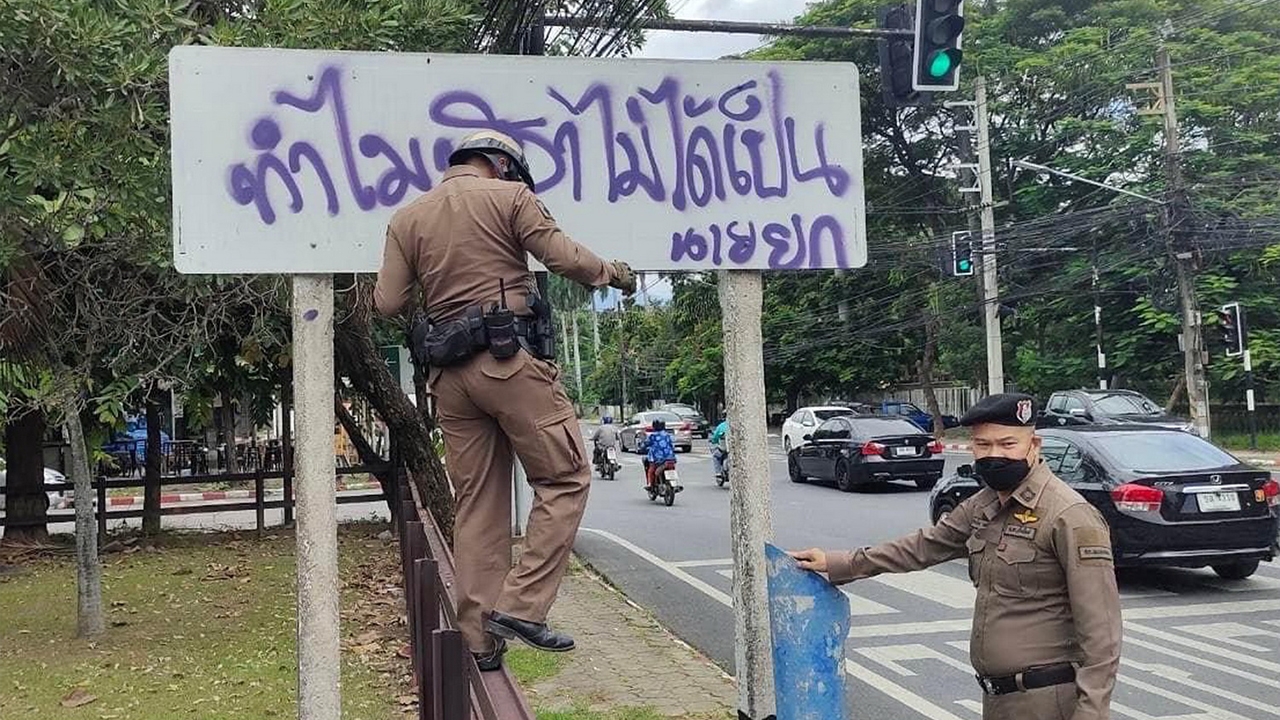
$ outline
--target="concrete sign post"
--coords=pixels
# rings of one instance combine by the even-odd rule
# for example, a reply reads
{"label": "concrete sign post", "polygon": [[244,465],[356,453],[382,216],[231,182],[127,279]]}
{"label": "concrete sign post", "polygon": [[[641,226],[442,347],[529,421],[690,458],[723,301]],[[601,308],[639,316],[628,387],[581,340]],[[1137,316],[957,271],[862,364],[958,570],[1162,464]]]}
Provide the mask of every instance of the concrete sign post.
{"label": "concrete sign post", "polygon": [[857,268],[866,263],[858,71],[849,63],[631,60],[489,55],[414,54],[181,46],[170,52],[174,266],[183,273],[274,273],[294,275],[295,393],[298,399],[299,637],[300,676],[300,717],[337,720],[338,665],[332,463],[332,302],[330,274],[377,271],[387,222],[395,210],[440,182],[451,150],[464,135],[485,127],[505,132],[524,145],[540,197],[570,235],[604,257],[623,260],[639,271],[720,272],[725,315],[727,395],[730,399],[733,503],[741,713],[755,719],[772,706],[763,543],[770,539],[760,323],[762,270]]}

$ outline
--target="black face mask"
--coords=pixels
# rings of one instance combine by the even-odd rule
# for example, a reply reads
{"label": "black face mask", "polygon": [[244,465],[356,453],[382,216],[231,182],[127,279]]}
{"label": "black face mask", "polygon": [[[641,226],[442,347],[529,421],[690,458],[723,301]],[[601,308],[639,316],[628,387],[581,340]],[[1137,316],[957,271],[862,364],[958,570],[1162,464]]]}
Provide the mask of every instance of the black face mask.
{"label": "black face mask", "polygon": [[1008,492],[1017,487],[1030,473],[1030,466],[1026,458],[1016,459],[1000,457],[985,457],[975,461],[974,466],[978,480],[995,491]]}

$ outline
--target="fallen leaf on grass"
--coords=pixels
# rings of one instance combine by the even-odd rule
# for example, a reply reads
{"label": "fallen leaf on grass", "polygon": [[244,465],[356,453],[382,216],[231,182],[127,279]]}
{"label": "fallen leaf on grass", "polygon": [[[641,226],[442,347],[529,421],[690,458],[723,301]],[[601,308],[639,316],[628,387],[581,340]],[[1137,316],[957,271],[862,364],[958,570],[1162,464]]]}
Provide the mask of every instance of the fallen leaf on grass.
{"label": "fallen leaf on grass", "polygon": [[412,652],[410,644],[405,644],[399,649],[397,653],[400,657],[408,659],[412,659]]}
{"label": "fallen leaf on grass", "polygon": [[60,704],[66,708],[71,708],[80,707],[94,702],[98,700],[97,696],[92,695],[82,688],[77,688],[61,699]]}
{"label": "fallen leaf on grass", "polygon": [[402,705],[411,705],[417,702],[417,697],[413,695],[403,695],[397,698],[398,702]]}

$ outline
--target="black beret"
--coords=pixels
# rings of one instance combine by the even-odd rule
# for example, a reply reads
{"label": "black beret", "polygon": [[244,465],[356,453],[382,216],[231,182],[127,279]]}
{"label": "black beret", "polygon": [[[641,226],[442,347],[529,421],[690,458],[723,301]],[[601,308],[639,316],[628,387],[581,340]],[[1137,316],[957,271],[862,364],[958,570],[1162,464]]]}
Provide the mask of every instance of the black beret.
{"label": "black beret", "polygon": [[1034,427],[1037,419],[1036,404],[1034,397],[1020,393],[1002,393],[985,397],[969,409],[960,420],[961,426],[971,426],[985,423],[1017,427]]}

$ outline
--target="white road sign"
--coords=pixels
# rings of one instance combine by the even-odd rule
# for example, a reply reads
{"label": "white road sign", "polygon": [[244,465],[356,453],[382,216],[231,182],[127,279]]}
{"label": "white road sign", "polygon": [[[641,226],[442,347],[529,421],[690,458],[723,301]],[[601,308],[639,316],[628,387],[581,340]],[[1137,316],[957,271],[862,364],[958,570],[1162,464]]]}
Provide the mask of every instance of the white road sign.
{"label": "white road sign", "polygon": [[602,255],[648,270],[853,268],[866,264],[866,248],[858,74],[848,63],[624,60],[486,55],[414,54],[181,46],[170,51],[175,266],[184,273],[320,273],[377,271],[387,222],[395,210],[440,182],[450,149],[477,128],[494,128],[514,136],[526,149],[538,193],[570,236]]}

